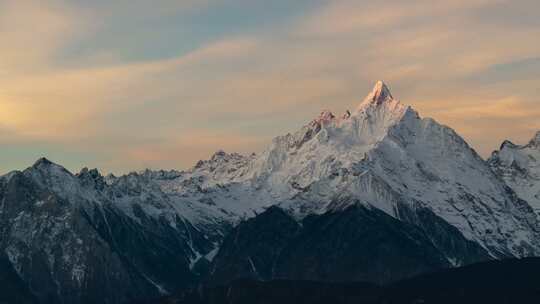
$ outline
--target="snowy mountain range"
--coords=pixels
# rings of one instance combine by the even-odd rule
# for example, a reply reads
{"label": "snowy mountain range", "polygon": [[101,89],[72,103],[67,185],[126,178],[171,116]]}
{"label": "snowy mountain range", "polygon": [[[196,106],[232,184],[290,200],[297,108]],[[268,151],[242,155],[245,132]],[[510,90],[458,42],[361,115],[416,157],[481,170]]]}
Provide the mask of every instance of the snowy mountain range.
{"label": "snowy mountain range", "polygon": [[498,151],[494,151],[488,161],[494,172],[504,180],[517,194],[521,198],[529,203],[535,210],[540,215],[540,130],[529,143],[525,145],[516,145],[509,141],[505,141]]}
{"label": "snowy mountain range", "polygon": [[40,303],[122,303],[136,299],[151,298],[206,281],[217,283],[243,277],[260,279],[359,280],[386,282],[441,268],[459,266],[483,260],[540,255],[540,222],[534,211],[540,212],[540,132],[525,147],[506,142],[485,162],[455,131],[429,118],[422,118],[415,110],[395,99],[383,82],[379,82],[355,110],[338,115],[325,111],[296,132],[275,138],[264,152],[246,156],[220,151],[186,171],[146,171],[118,177],[111,175],[104,177],[96,170],[84,169],[76,175],[43,158],[26,170],[12,172],[0,178],[0,260],[11,266]]}

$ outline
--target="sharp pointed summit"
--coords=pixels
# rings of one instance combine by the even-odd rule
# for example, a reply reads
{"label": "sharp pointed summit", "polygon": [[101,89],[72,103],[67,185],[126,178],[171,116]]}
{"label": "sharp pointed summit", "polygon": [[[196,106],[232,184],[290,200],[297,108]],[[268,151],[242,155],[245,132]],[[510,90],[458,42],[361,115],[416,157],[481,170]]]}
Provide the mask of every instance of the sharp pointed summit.
{"label": "sharp pointed summit", "polygon": [[390,91],[387,85],[382,81],[377,81],[372,90],[365,98],[362,102],[357,108],[356,112],[360,112],[366,108],[372,106],[378,106],[383,105],[395,100]]}
{"label": "sharp pointed summit", "polygon": [[47,171],[52,170],[56,170],[68,172],[65,168],[51,161],[45,157],[40,157],[30,168],[39,170],[43,170]]}
{"label": "sharp pointed summit", "polygon": [[383,81],[379,80],[380,81],[377,81],[372,91],[376,97],[377,100],[388,97],[391,99],[393,98],[390,91],[388,87]]}
{"label": "sharp pointed summit", "polygon": [[388,100],[392,100],[394,98],[393,97],[387,85],[382,81],[377,81],[377,82],[371,92],[365,99],[363,103],[369,102],[371,103],[375,102],[376,103],[381,103]]}
{"label": "sharp pointed summit", "polygon": [[44,157],[40,157],[33,165],[33,167],[38,168],[36,167],[44,166],[48,166],[54,164],[51,161]]}

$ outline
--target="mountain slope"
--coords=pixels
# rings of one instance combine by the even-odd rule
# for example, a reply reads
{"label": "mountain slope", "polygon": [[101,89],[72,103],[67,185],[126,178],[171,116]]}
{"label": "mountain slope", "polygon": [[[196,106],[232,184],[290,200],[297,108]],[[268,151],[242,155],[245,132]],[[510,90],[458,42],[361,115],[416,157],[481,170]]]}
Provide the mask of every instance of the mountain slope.
{"label": "mountain slope", "polygon": [[[41,303],[123,303],[135,299],[155,297],[166,292],[194,284],[198,281],[198,275],[193,270],[192,261],[199,252],[210,252],[214,246],[211,240],[177,213],[173,219],[160,216],[151,217],[143,211],[143,204],[148,208],[155,198],[147,194],[143,202],[132,199],[132,214],[127,214],[114,200],[124,198],[117,191],[120,185],[107,185],[96,171],[83,170],[77,177],[63,168],[42,158],[33,166],[22,172],[14,172],[0,179],[0,247],[17,273]],[[154,203],[165,204],[163,200],[157,199]]]}
{"label": "mountain slope", "polygon": [[540,215],[540,131],[535,134],[534,138],[530,140],[528,144],[520,146],[507,141],[503,143],[498,151],[494,151],[488,161],[489,164],[495,173],[503,178],[508,185],[514,190],[519,197],[526,201],[534,208],[536,213]]}
{"label": "mountain slope", "polygon": [[[247,171],[238,181],[245,180],[260,192],[252,195],[263,207],[269,199],[279,201],[281,206],[292,211],[300,218],[313,213],[323,213],[329,210],[347,207],[334,203],[358,200],[383,211],[392,216],[406,221],[398,211],[407,208],[413,213],[418,209],[426,208],[456,228],[468,239],[478,243],[495,257],[540,255],[539,227],[529,205],[514,194],[499,177],[494,174],[484,160],[453,130],[428,118],[420,118],[417,112],[394,99],[385,84],[380,81],[353,114],[338,117],[326,112],[296,133],[276,138],[268,149],[243,168]],[[341,197],[352,198],[345,201]]]}
{"label": "mountain slope", "polygon": [[[378,82],[373,90],[355,110],[338,116],[326,111],[296,132],[275,138],[267,149],[258,155],[243,156],[218,152],[209,161],[201,161],[191,170],[177,173],[174,177],[159,180],[160,187],[169,195],[180,195],[193,204],[204,202],[222,211],[230,222],[237,223],[243,218],[248,218],[272,205],[278,204],[299,219],[309,215],[347,207],[348,202],[360,201],[378,209],[399,220],[408,221],[421,217],[413,215],[418,210],[428,209],[454,227],[468,239],[485,248],[494,257],[540,255],[540,228],[529,204],[521,199],[495,174],[481,157],[453,130],[429,118],[421,118],[416,111],[395,99],[384,82]],[[451,261],[457,266],[464,261]]]}
{"label": "mountain slope", "polygon": [[[228,235],[213,262],[210,280],[211,285],[227,283],[235,279],[248,278],[263,280],[284,279],[326,281],[363,281],[384,283],[443,268],[451,267],[448,257],[470,263],[489,259],[488,253],[475,243],[468,241],[460,234],[449,229],[444,235],[446,243],[459,244],[465,249],[460,251],[441,246],[436,240],[430,238],[422,228],[396,219],[379,210],[356,202],[340,212],[330,211],[320,215],[310,215],[298,224],[293,217],[277,207],[271,207],[261,214],[240,224]],[[432,222],[436,224],[435,216]]]}

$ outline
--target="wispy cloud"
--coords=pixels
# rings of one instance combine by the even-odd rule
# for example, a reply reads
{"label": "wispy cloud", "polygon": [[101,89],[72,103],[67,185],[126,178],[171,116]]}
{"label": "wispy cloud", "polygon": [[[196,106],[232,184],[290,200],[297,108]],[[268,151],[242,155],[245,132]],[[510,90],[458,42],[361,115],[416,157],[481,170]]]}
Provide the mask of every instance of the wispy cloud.
{"label": "wispy cloud", "polygon": [[85,23],[86,17],[83,12],[55,3],[45,3],[41,1],[25,0],[5,0],[0,3],[0,35],[2,39],[0,46],[0,77],[7,77],[25,72],[31,72],[47,68],[54,61],[58,51],[64,46],[66,42],[80,34],[89,25]]}
{"label": "wispy cloud", "polygon": [[416,1],[403,1],[395,0],[375,2],[373,1],[354,1],[346,0],[342,1],[329,2],[314,14],[308,17],[300,29],[302,33],[309,35],[333,36],[343,34],[358,34],[359,31],[365,31],[369,30],[379,32],[386,30],[390,27],[401,25],[410,22],[432,22],[435,20],[441,21],[441,17],[456,15],[465,11],[499,3],[506,1],[505,0],[435,1],[418,0]]}
{"label": "wispy cloud", "polygon": [[134,165],[139,168],[165,168],[174,163],[176,168],[181,167],[189,167],[195,165],[202,155],[208,156],[209,151],[214,151],[222,150],[248,154],[255,150],[262,149],[270,138],[258,136],[250,136],[235,134],[229,134],[213,130],[209,131],[198,129],[193,129],[175,138],[174,140],[165,142],[161,144],[139,145],[120,151],[123,164],[118,162],[118,158],[112,158],[109,164],[112,168]]}

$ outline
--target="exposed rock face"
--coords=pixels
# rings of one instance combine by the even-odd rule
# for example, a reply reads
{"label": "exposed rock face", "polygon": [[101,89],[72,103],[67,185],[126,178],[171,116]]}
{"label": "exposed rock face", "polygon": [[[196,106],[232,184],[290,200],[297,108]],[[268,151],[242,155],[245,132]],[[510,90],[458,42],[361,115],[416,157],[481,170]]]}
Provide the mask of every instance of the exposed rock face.
{"label": "exposed rock face", "polygon": [[499,151],[494,151],[488,161],[489,164],[495,173],[501,177],[515,192],[520,198],[528,202],[534,208],[536,213],[540,216],[540,131],[525,145],[516,145],[508,141],[503,142]]}
{"label": "exposed rock face", "polygon": [[152,218],[133,205],[134,218],[129,216],[110,201],[108,194],[97,190],[111,190],[97,173],[84,171],[77,177],[61,167],[43,159],[23,172],[15,172],[0,180],[0,245],[17,274],[40,303],[123,303],[137,299],[156,297],[172,290],[195,284],[198,275],[191,271],[192,248],[209,251],[213,248],[211,242],[179,215],[174,219],[175,227],[166,218]]}

